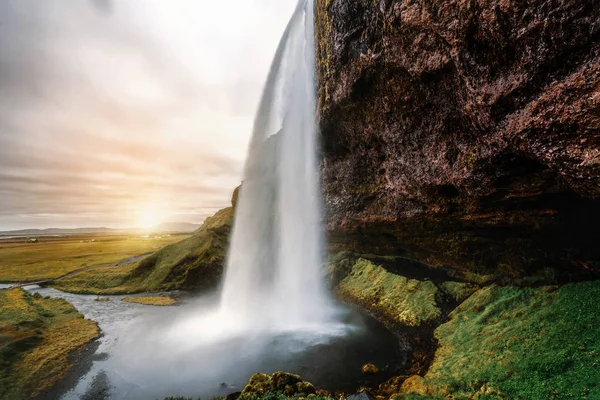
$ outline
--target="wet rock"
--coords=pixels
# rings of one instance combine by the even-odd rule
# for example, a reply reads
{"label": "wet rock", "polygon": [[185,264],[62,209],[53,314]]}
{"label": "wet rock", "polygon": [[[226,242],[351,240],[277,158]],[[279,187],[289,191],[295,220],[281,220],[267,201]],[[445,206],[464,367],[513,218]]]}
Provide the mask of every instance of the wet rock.
{"label": "wet rock", "polygon": [[247,384],[241,392],[240,398],[249,398],[255,396],[261,396],[267,393],[282,393],[289,397],[301,394],[308,395],[313,394],[317,391],[311,383],[303,381],[301,377],[297,375],[284,372],[276,372],[271,376],[263,373],[259,373],[252,376]]}
{"label": "wet rock", "polygon": [[364,364],[362,368],[362,373],[366,375],[371,375],[375,374],[379,372],[379,369],[373,364]]}
{"label": "wet rock", "polygon": [[237,399],[241,396],[241,392],[236,392],[229,394],[223,399],[226,400],[239,400]]}
{"label": "wet rock", "polygon": [[369,392],[365,390],[355,394],[347,397],[347,400],[376,400],[376,398]]}
{"label": "wet rock", "polygon": [[503,0],[414,2],[409,0],[369,1],[317,0],[320,118],[323,147],[322,176],[326,208],[326,223],[332,250],[401,255],[431,266],[451,268],[463,279],[473,272],[484,275],[495,274],[517,279],[550,267],[557,271],[557,280],[600,276],[600,249],[592,239],[600,222],[600,32],[600,8],[591,0],[540,0],[513,2]]}

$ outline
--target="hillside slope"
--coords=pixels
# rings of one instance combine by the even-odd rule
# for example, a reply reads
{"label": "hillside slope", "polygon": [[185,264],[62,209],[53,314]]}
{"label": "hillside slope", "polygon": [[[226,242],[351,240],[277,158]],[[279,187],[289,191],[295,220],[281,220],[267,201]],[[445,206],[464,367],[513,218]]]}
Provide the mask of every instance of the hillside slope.
{"label": "hillside slope", "polygon": [[127,265],[110,268],[100,268],[57,281],[51,284],[53,288],[69,292],[88,294],[121,294],[145,292],[156,292],[174,290],[199,290],[212,289],[218,285],[223,272],[229,239],[232,227],[239,188],[234,191],[232,199],[232,206],[219,211],[214,216],[207,218],[203,225],[189,238],[165,247],[144,259],[139,264]]}

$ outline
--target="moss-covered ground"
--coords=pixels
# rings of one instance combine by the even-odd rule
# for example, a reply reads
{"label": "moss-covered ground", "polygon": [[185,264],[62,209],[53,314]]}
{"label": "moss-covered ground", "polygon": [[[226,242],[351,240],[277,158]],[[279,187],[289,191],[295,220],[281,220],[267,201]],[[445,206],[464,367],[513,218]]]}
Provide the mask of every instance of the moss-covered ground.
{"label": "moss-covered ground", "polygon": [[450,321],[440,326],[435,333],[440,345],[434,361],[424,379],[416,379],[414,387],[422,394],[429,394],[455,398],[506,399],[600,399],[600,295],[600,281],[565,285],[561,287],[522,288],[490,286],[477,292],[450,314]]}
{"label": "moss-covered ground", "polygon": [[152,297],[134,297],[124,298],[123,301],[126,302],[154,306],[172,306],[178,303],[176,300],[168,296],[156,296]]}
{"label": "moss-covered ground", "polygon": [[349,274],[339,283],[337,291],[342,297],[365,307],[375,314],[383,316],[385,319],[410,326],[416,326],[436,320],[441,313],[436,301],[438,289],[431,281],[421,281],[407,278],[393,274],[365,259],[359,259],[354,263]]}
{"label": "moss-covered ground", "polygon": [[32,295],[20,289],[0,290],[0,398],[13,400],[33,398],[54,385],[72,366],[69,357],[70,353],[81,348],[99,335],[99,330],[95,322],[85,319],[66,300],[45,298],[39,295]]}
{"label": "moss-covered ground", "polygon": [[208,289],[216,286],[220,280],[224,265],[230,231],[233,224],[234,210],[231,206],[218,212],[213,216],[208,218],[202,226],[191,237],[178,243],[165,247],[142,261],[127,277],[128,282],[137,284],[146,291],[191,290]]}

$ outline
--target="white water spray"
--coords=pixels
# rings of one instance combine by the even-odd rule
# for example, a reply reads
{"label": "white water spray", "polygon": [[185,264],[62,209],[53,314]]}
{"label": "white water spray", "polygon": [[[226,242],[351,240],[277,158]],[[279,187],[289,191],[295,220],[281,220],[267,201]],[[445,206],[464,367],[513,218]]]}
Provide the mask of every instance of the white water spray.
{"label": "white water spray", "polygon": [[222,312],[263,328],[276,326],[301,327],[325,322],[328,317],[329,301],[322,280],[322,237],[320,227],[320,202],[316,153],[317,145],[315,78],[314,8],[312,0],[300,0],[280,43],[271,68],[257,115],[245,169],[245,175],[238,203],[222,296]]}

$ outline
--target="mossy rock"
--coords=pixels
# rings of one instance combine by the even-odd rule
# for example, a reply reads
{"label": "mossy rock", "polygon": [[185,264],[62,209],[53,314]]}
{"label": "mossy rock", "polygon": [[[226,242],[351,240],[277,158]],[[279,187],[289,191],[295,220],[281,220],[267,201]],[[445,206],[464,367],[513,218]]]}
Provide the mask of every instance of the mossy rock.
{"label": "mossy rock", "polygon": [[340,281],[337,287],[337,292],[344,300],[360,306],[387,324],[401,324],[412,327],[436,321],[441,315],[441,311],[437,303],[438,288],[432,281],[411,279],[389,272],[384,268],[375,264],[368,260],[360,258],[350,266],[346,266],[349,270],[347,276]]}
{"label": "mossy rock", "polygon": [[285,396],[290,397],[301,394],[306,395],[315,394],[315,388],[311,383],[303,381],[301,377],[297,375],[284,372],[276,372],[270,376],[268,374],[258,373],[252,376],[240,394],[240,398],[244,399],[255,398],[260,398],[269,393],[280,393]]}
{"label": "mossy rock", "polygon": [[452,301],[457,302],[461,302],[465,300],[474,293],[478,290],[478,286],[469,283],[465,283],[452,281],[441,283],[440,288]]}

